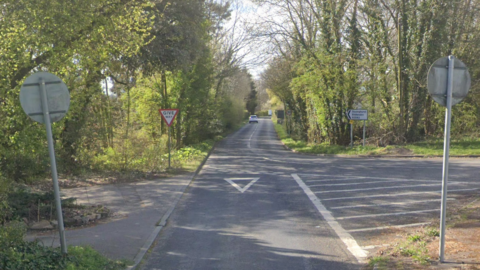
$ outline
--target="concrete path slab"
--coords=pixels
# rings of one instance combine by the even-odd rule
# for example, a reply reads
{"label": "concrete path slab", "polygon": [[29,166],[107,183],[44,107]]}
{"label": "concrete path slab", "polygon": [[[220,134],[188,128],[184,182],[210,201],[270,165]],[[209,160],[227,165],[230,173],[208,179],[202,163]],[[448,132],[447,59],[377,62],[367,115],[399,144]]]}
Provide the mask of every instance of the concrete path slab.
{"label": "concrete path slab", "polygon": [[[171,209],[182,195],[185,189],[191,181],[193,174],[189,174],[167,179],[162,179],[125,184],[119,184],[66,189],[61,190],[61,194],[65,197],[76,197],[79,204],[90,205],[104,205],[115,212],[115,217],[111,221],[90,227],[66,229],[66,240],[68,245],[78,246],[85,245],[90,246],[111,259],[125,259],[134,261],[145,244],[151,240],[153,232],[158,231],[157,224],[167,212],[171,212]],[[60,245],[58,231],[54,231],[47,233],[28,233],[27,240],[37,239],[47,246],[52,246],[56,247]]]}

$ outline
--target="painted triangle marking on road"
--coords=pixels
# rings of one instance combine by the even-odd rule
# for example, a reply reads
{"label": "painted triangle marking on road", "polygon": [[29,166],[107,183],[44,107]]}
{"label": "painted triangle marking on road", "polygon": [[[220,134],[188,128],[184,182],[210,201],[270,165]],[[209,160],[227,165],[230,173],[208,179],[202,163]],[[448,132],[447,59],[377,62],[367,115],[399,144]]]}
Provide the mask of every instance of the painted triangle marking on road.
{"label": "painted triangle marking on road", "polygon": [[[250,188],[253,184],[259,180],[259,178],[225,178],[224,180],[231,184],[233,186],[242,193],[243,193]],[[242,188],[237,184],[233,181],[250,181],[247,185]]]}

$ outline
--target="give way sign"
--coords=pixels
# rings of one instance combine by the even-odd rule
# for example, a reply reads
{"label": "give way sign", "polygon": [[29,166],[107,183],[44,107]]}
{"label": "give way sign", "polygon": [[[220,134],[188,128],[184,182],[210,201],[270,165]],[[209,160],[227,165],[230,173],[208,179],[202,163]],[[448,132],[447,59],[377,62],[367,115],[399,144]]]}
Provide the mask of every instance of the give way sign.
{"label": "give way sign", "polygon": [[169,128],[173,122],[173,121],[178,113],[179,109],[159,109],[160,114],[165,122]]}

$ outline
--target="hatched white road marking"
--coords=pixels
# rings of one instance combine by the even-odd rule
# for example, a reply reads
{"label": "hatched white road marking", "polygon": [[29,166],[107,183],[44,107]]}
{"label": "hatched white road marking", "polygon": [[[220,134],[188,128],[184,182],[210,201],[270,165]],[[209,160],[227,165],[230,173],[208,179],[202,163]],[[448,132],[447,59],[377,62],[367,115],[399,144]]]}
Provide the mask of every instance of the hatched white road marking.
{"label": "hatched white road marking", "polygon": [[358,218],[365,218],[376,217],[385,216],[400,215],[413,214],[418,213],[433,212],[440,211],[440,209],[429,209],[431,210],[426,210],[410,211],[393,213],[377,214],[358,215],[356,216],[337,217],[337,220],[353,219]]}
{"label": "hatched white road marking", "polygon": [[[238,190],[242,193],[243,193],[251,187],[255,182],[259,180],[259,178],[225,178],[224,180],[228,182]],[[251,181],[247,185],[242,188],[233,181]]]}
{"label": "hatched white road marking", "polygon": [[[381,206],[398,205],[417,204],[419,204],[431,202],[439,202],[442,200],[440,199],[431,199],[429,200],[418,200],[414,201],[398,202],[379,203],[375,204],[352,205],[334,207],[330,207],[330,209],[343,209],[354,208],[373,207]],[[449,201],[456,200],[453,198],[448,198]]]}
{"label": "hatched white road marking", "polygon": [[320,191],[314,192],[317,193],[329,193],[348,192],[365,191],[374,190],[391,189],[406,188],[423,187],[434,186],[438,186],[441,184],[439,183],[435,184],[425,184],[415,185],[395,186],[386,187],[366,188],[359,189],[341,190],[336,190]]}
{"label": "hatched white road marking", "polygon": [[[352,181],[362,179],[379,179],[385,181],[393,180],[394,181],[404,181],[425,182],[431,182],[440,183],[441,185],[441,180],[425,179],[413,179],[395,178],[373,177],[353,176],[347,177],[343,176],[325,175],[327,177],[340,177],[340,179],[330,179],[314,180],[316,179],[309,180],[305,180],[305,182],[322,182],[343,181]],[[472,184],[472,182],[459,181],[451,180],[453,181],[449,181],[449,183],[463,183]],[[309,174],[301,174],[303,175],[312,176],[323,177],[323,175]]]}
{"label": "hatched white road marking", "polygon": [[425,226],[431,224],[427,222],[428,223],[415,223],[403,225],[397,225],[389,226],[377,227],[369,228],[357,229],[349,230],[347,231],[351,233],[358,232],[363,232],[370,231],[381,230],[397,228],[416,227]]}
{"label": "hatched white road marking", "polygon": [[356,257],[359,262],[362,262],[366,259],[367,255],[366,251],[361,248],[353,237],[335,220],[330,211],[325,208],[318,198],[302,180],[297,174],[292,174],[292,176],[308,197],[333,230],[334,230],[339,237],[346,245],[348,250]]}
{"label": "hatched white road marking", "polygon": [[[375,195],[361,196],[345,197],[331,198],[323,199],[323,201],[341,200],[350,199],[360,199],[378,197],[388,197],[403,196],[408,195],[429,194],[438,195],[442,192],[440,191],[432,191],[428,192],[411,192],[401,193],[391,194]],[[478,190],[478,188],[473,188],[471,189],[464,189],[448,190],[449,193],[454,192],[467,191],[471,191]]]}

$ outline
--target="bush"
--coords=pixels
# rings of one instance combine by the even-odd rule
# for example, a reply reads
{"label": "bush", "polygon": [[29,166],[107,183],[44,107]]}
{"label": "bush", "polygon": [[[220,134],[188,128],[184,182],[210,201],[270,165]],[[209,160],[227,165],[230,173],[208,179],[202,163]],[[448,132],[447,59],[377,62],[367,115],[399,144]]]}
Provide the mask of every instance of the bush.
{"label": "bush", "polygon": [[26,230],[26,225],[22,222],[12,222],[7,225],[0,228],[0,269],[10,270],[49,269],[64,269],[66,265],[65,259],[63,257],[60,250],[41,246],[36,242],[28,242],[23,240]]}
{"label": "bush", "polygon": [[249,118],[245,116],[244,107],[243,103],[235,100],[228,99],[223,102],[221,110],[222,112],[221,122],[223,123],[223,129],[219,132],[222,133],[225,131],[230,131],[232,130],[241,123],[243,119]]}
{"label": "bush", "polygon": [[8,197],[8,204],[10,211],[9,215],[7,216],[7,220],[17,220],[23,218],[30,220],[35,220],[39,217],[47,217],[50,219],[54,218],[55,212],[55,207],[53,191],[44,193],[34,193],[27,190],[23,188],[17,188],[11,192]]}
{"label": "bush", "polygon": [[5,220],[9,214],[8,198],[8,194],[10,189],[10,185],[9,181],[0,174],[0,224],[2,224]]}
{"label": "bush", "polygon": [[37,241],[29,242],[23,240],[26,232],[26,225],[22,222],[12,222],[5,226],[0,226],[0,269],[7,270],[50,270],[64,270],[62,269],[73,270],[102,269],[107,270],[126,269],[126,263],[122,261],[113,261],[104,257],[92,248],[88,247],[68,247],[68,256],[64,256],[59,248],[48,247],[40,245]]}
{"label": "bush", "polygon": [[268,110],[266,111],[262,111],[256,112],[256,115],[260,117],[263,116],[270,116],[268,114]]}
{"label": "bush", "polygon": [[69,261],[66,270],[87,270],[96,269],[109,270],[126,269],[126,261],[114,261],[107,258],[103,256],[91,247],[85,247],[75,246],[73,247],[69,247],[68,251],[68,255]]}

